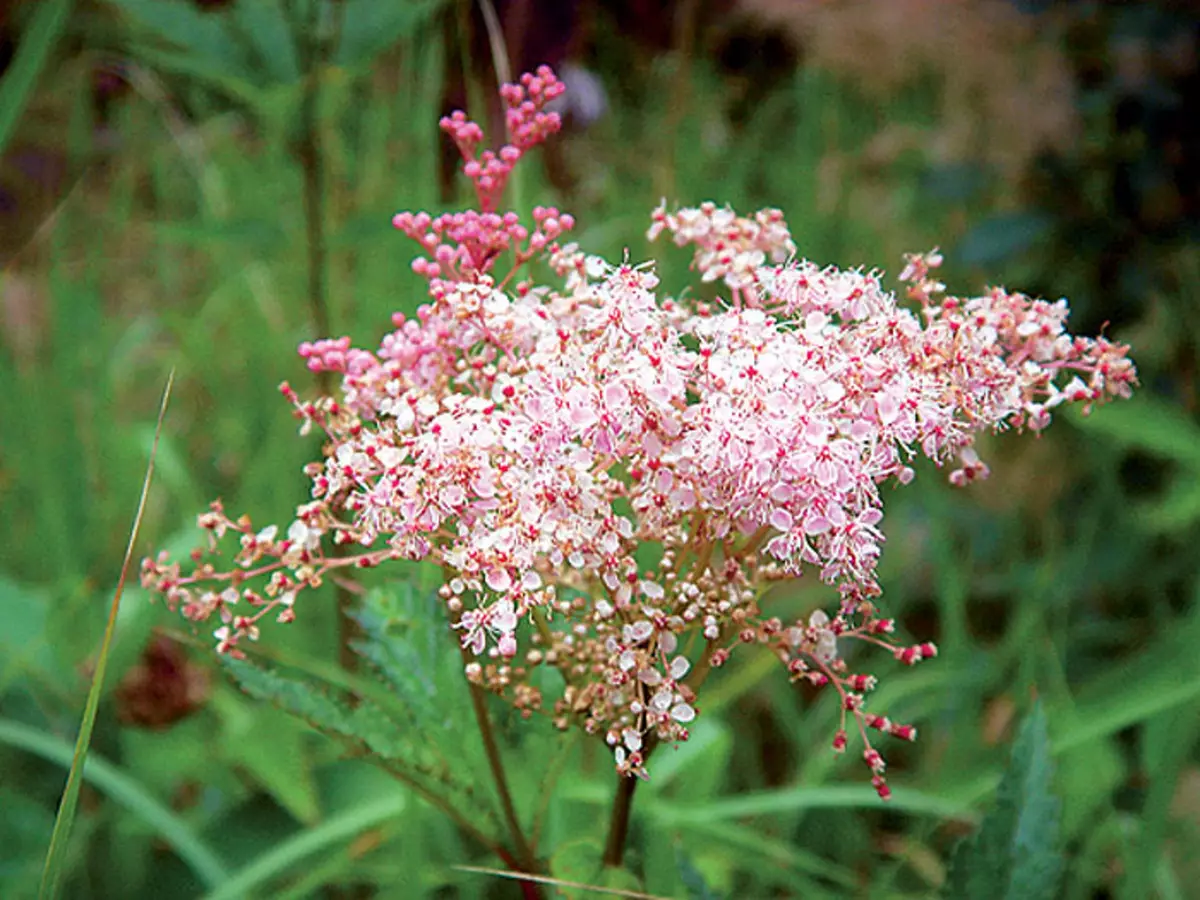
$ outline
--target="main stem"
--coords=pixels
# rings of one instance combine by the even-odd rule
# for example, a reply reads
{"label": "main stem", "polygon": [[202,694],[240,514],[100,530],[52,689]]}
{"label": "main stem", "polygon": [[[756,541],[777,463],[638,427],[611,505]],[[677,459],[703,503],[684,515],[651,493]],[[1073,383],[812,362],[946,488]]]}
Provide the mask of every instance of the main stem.
{"label": "main stem", "polygon": [[626,846],[632,809],[632,802],[639,779],[635,777],[622,776],[615,795],[611,813],[609,831],[603,858],[603,865],[611,867],[621,867]]}

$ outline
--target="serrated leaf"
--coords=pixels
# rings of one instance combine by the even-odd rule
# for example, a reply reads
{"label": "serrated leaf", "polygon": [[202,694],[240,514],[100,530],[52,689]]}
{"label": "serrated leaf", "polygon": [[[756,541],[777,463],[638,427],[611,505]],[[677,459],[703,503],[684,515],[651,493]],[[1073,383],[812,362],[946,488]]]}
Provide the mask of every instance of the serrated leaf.
{"label": "serrated leaf", "polygon": [[[246,661],[223,659],[224,665],[246,692],[308,722],[313,727],[364,755],[365,759],[384,768],[429,797],[434,797],[477,821],[484,830],[498,831],[489,801],[476,789],[471,770],[460,764],[460,757],[445,757],[426,733],[402,726],[370,698],[356,697],[353,702],[331,685],[318,683],[290,674],[279,668],[267,670]],[[454,735],[461,742],[462,731]]]}
{"label": "serrated leaf", "polygon": [[954,900],[1050,900],[1055,897],[1062,870],[1062,854],[1059,848],[1060,802],[1052,790],[1053,767],[1045,714],[1038,703],[1025,722],[1017,739],[1009,766],[1001,779],[995,806],[984,818],[979,830],[961,843],[955,851],[945,896]]}
{"label": "serrated leaf", "polygon": [[300,723],[274,708],[252,708],[248,701],[234,694],[226,693],[217,697],[214,703],[220,713],[225,733],[221,744],[227,759],[251,775],[286,809],[300,822],[313,825],[320,817],[316,786],[304,742],[305,730]]}
{"label": "serrated leaf", "polygon": [[454,638],[447,634],[449,627],[434,595],[421,595],[409,582],[401,582],[368,593],[352,613],[362,630],[364,638],[354,643],[354,649],[382,675],[410,713],[413,727],[428,735],[449,734],[455,742],[455,750],[461,747],[460,735],[470,728],[467,687],[462,672],[462,660],[454,648]]}
{"label": "serrated leaf", "polygon": [[377,706],[369,700],[362,700],[352,707],[348,700],[332,695],[329,686],[317,685],[303,679],[286,675],[279,669],[267,670],[242,660],[227,659],[222,661],[244,691],[258,699],[265,700],[306,721],[327,734],[357,743],[384,758],[402,760],[406,755],[404,736],[398,726]]}

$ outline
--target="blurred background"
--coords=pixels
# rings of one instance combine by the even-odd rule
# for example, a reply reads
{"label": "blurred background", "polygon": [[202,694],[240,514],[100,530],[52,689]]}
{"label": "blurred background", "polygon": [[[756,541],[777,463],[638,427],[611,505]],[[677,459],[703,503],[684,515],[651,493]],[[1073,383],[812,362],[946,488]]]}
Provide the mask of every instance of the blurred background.
{"label": "blurred background", "polygon": [[[744,655],[713,679],[696,737],[639,796],[629,861],[647,891],[667,896],[924,897],[941,889],[951,848],[989,803],[1021,717],[1039,697],[1049,714],[1067,867],[1064,898],[1193,898],[1200,879],[1200,245],[1200,18],[1193,3],[1038,2],[1034,0],[493,0],[508,59],[488,37],[480,7],[465,0],[12,0],[0,4],[0,828],[0,896],[33,895],[149,452],[166,373],[177,373],[138,553],[196,543],[195,515],[215,496],[262,523],[284,519],[305,494],[302,466],[320,447],[298,434],[277,384],[316,390],[294,350],[301,339],[345,334],[374,347],[394,310],[414,311],[424,283],[408,270],[415,250],[389,224],[396,210],[459,208],[468,201],[436,119],[460,105],[486,123],[496,72],[552,63],[568,83],[564,128],[513,187],[514,208],[551,203],[576,215],[578,243],[609,258],[658,259],[666,289],[689,285],[686,254],[643,240],[656,203],[781,207],[805,258],[899,271],[903,252],[942,247],[950,289],[972,295],[993,283],[1072,303],[1071,330],[1131,342],[1143,384],[1135,400],[1060,420],[1044,437],[1000,435],[985,442],[993,478],[960,493],[930,466],[888,500],[883,600],[912,638],[937,640],[943,656],[915,671],[869,660],[884,680],[877,707],[921,729],[917,745],[887,748],[896,803],[881,811],[857,763],[829,753],[837,703],[791,686],[771,660]],[[208,641],[132,589],[126,592],[72,851],[67,897],[507,897],[512,886],[450,866],[492,862],[414,798],[396,794],[400,815],[355,819],[365,801],[398,789],[300,724],[242,695],[213,668]],[[600,757],[571,764],[550,817],[559,847],[597,829],[612,789],[611,764]],[[338,657],[334,603],[311,598],[294,625],[269,636],[280,651],[332,666]],[[779,600],[784,615],[819,603],[820,589],[807,584]],[[244,876],[237,891],[218,887],[229,872]]]}

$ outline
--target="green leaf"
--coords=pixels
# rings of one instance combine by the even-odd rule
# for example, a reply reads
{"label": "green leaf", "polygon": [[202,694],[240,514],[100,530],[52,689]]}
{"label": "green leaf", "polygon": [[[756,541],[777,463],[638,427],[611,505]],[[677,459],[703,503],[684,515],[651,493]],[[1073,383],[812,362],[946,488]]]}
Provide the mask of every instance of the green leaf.
{"label": "green leaf", "polygon": [[1062,836],[1066,841],[1076,837],[1095,825],[1096,817],[1101,815],[1113,796],[1113,792],[1127,776],[1122,756],[1112,738],[1100,738],[1058,754],[1058,783],[1064,802],[1062,821]]}
{"label": "green leaf", "polygon": [[204,900],[236,900],[243,897],[259,895],[260,889],[273,879],[295,870],[302,861],[319,853],[328,853],[332,847],[345,842],[356,835],[403,814],[407,805],[405,796],[401,791],[396,794],[354,807],[294,836],[261,855],[236,873],[216,890],[206,896]]}
{"label": "green leaf", "polygon": [[231,28],[251,47],[258,68],[266,72],[273,82],[285,84],[296,81],[300,76],[300,67],[291,29],[279,0],[256,0],[252,2],[235,3],[229,12]]}
{"label": "green leaf", "polygon": [[5,849],[0,858],[0,882],[11,897],[26,897],[36,895],[42,852],[53,826],[53,815],[43,804],[35,798],[0,785],[0,808],[4,809],[4,815],[0,817],[0,845]]}
{"label": "green leaf", "polygon": [[408,581],[370,591],[351,613],[361,627],[364,638],[354,643],[353,649],[381,674],[410,717],[410,725],[432,741],[449,738],[446,753],[456,757],[463,752],[461,736],[474,728],[469,703],[468,687],[462,672],[462,658],[455,650],[455,641],[435,593],[421,593]]}
{"label": "green leaf", "polygon": [[374,57],[402,38],[413,36],[420,27],[433,18],[434,14],[443,6],[445,0],[412,0],[402,3],[381,3],[376,0],[343,0],[343,5],[340,38],[333,60],[336,65],[363,67]]}
{"label": "green leaf", "polygon": [[722,896],[712,889],[689,855],[677,844],[675,848],[675,860],[680,878],[691,900],[718,900]]}
{"label": "green leaf", "polygon": [[945,896],[959,900],[1038,900],[1056,897],[1064,859],[1058,846],[1060,801],[1052,790],[1053,767],[1045,714],[1039,702],[1026,720],[1017,739],[1009,766],[1001,780],[995,806],[985,817],[978,831],[963,841],[955,851]]}
{"label": "green leaf", "polygon": [[[550,871],[553,877],[562,881],[587,885],[596,884],[602,874],[601,858],[604,852],[599,840],[587,839],[567,841],[557,849],[550,861]],[[585,892],[578,889],[565,889],[560,886],[558,890],[561,895],[572,900],[585,896]]]}
{"label": "green leaf", "polygon": [[[443,755],[428,732],[403,726],[381,706],[368,697],[350,697],[328,683],[319,683],[287,673],[282,668],[264,669],[246,661],[223,659],[224,666],[248,694],[271,703],[357,751],[365,754],[365,758],[395,775],[456,818],[460,825],[473,822],[492,833],[498,832],[490,804],[475,787],[476,780],[469,769],[461,765],[461,757]],[[451,737],[461,745],[464,732],[458,730]]]}
{"label": "green leaf", "polygon": [[[224,866],[220,859],[177,813],[159,801],[139,782],[106,760],[92,752],[83,767],[83,779],[104,794],[136,815],[166,841],[206,886],[212,887],[224,881],[227,876]],[[60,739],[19,722],[0,719],[0,743],[19,748],[66,767],[71,765],[73,754],[72,747]]]}
{"label": "green leaf", "polygon": [[[693,823],[706,823],[732,820],[750,816],[791,813],[815,809],[876,809],[937,817],[972,818],[969,808],[959,801],[911,789],[897,790],[890,801],[883,801],[869,788],[864,790],[861,784],[798,786],[777,790],[749,793],[703,803],[685,804],[669,802],[653,796],[643,805],[644,811],[670,827],[683,827]],[[572,788],[572,794],[582,793],[582,789]]]}
{"label": "green leaf", "polygon": [[73,0],[47,0],[39,4],[21,38],[16,55],[0,80],[0,156],[4,152],[31,96],[43,68],[66,25]]}
{"label": "green leaf", "polygon": [[206,13],[189,0],[108,0],[109,4],[117,8],[134,28],[151,43],[133,47],[134,53],[141,56],[140,50],[163,45],[183,51],[197,66],[223,73],[228,77],[252,82],[254,73],[238,41],[229,33],[224,15]]}
{"label": "green leaf", "polygon": [[1074,424],[1082,430],[1106,436],[1122,447],[1141,450],[1147,453],[1172,460],[1195,472],[1200,470],[1200,427],[1179,408],[1145,395],[1139,395],[1131,400],[1106,406],[1101,413],[1085,416],[1073,409],[1069,414]]}
{"label": "green leaf", "polygon": [[249,773],[286,809],[301,822],[313,825],[320,815],[316,788],[305,743],[306,730],[303,725],[275,708],[251,708],[250,701],[231,692],[214,697],[214,704],[221,717],[225,731],[221,744],[229,761]]}
{"label": "green leaf", "polygon": [[38,638],[45,633],[47,613],[50,603],[47,591],[25,586],[0,576],[0,696],[21,675],[29,673],[46,683],[53,683],[59,675],[55,668],[53,656],[47,643]]}
{"label": "green leaf", "polygon": [[160,70],[189,77],[204,83],[210,88],[262,115],[264,102],[263,91],[248,79],[209,60],[189,54],[183,51],[150,47],[140,47],[133,51],[141,59]]}

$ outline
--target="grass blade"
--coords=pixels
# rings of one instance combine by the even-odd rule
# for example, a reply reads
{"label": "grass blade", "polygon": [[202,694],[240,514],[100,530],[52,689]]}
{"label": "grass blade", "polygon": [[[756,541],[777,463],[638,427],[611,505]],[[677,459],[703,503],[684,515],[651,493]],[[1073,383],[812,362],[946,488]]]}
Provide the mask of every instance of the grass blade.
{"label": "grass blade", "polygon": [[277,845],[226,880],[219,888],[206,896],[203,900],[229,900],[256,895],[265,883],[293,869],[303,860],[319,852],[324,851],[369,829],[401,815],[407,807],[407,795],[398,791],[394,796],[346,811]]}
{"label": "grass blade", "polygon": [[53,900],[58,897],[67,860],[68,840],[75,816],[83,777],[83,771],[103,687],[106,669],[120,603],[139,530],[153,473],[155,457],[174,378],[173,370],[168,378],[161,401],[154,439],[138,505],[96,663],[65,789],[60,802],[42,876],[38,900]]}
{"label": "grass blade", "polygon": [[0,155],[3,153],[32,94],[38,77],[66,24],[73,0],[48,0],[38,6],[19,44],[15,58],[0,82]]}
{"label": "grass blade", "polygon": [[[181,817],[158,800],[139,783],[107,760],[90,754],[83,771],[83,778],[97,789],[135,814],[169,844],[207,888],[215,887],[227,879],[229,874],[221,860]],[[74,753],[71,745],[56,737],[22,723],[9,720],[0,720],[0,743],[24,750],[65,767],[71,765]]]}

